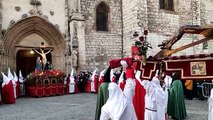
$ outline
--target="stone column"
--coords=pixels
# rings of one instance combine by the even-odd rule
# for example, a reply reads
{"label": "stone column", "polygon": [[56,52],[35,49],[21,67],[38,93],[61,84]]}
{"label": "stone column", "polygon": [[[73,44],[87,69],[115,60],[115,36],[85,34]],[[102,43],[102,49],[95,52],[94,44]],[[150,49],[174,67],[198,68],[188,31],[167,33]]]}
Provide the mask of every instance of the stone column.
{"label": "stone column", "polygon": [[65,31],[65,70],[66,74],[69,74],[71,70],[71,54],[70,43],[69,43],[71,39],[70,38],[70,33],[69,28],[70,30],[69,25],[69,12],[70,14],[69,5],[69,1],[67,0],[65,0],[65,16],[66,20],[65,25],[66,30]]}
{"label": "stone column", "polygon": [[85,24],[84,17],[83,15],[79,13],[74,12],[71,14],[70,21],[70,32],[71,38],[70,36],[71,41],[69,43],[71,46],[71,66],[77,71],[84,69],[84,68],[86,64],[86,59],[85,50],[86,52],[85,43]]}
{"label": "stone column", "polygon": [[0,0],[0,70],[3,71],[5,67],[5,63],[4,50],[4,44],[2,40],[2,36],[3,38],[2,33],[2,0]]}

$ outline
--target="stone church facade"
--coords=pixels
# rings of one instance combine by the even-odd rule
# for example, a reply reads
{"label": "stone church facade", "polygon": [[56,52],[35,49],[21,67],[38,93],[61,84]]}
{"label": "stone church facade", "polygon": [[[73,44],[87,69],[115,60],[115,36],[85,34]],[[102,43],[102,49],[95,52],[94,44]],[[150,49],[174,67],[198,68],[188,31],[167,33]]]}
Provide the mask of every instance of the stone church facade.
{"label": "stone church facade", "polygon": [[[141,36],[143,30],[147,29],[149,32],[147,39],[153,48],[147,53],[152,56],[160,50],[157,46],[158,44],[174,35],[180,26],[188,24],[198,25],[213,24],[213,0],[166,0],[115,0],[0,0],[0,30],[3,32],[0,32],[0,70],[5,72],[9,66],[14,72],[20,69],[24,69],[29,72],[35,66],[35,62],[30,62],[35,59],[35,53],[31,53],[33,48],[39,47],[41,42],[43,42],[53,50],[48,58],[56,68],[68,73],[73,66],[77,71],[84,70],[94,70],[97,66],[100,70],[105,68],[108,64],[108,59],[125,57],[131,55],[131,46],[134,42],[132,35],[136,30]],[[201,45],[199,45],[179,53],[177,54],[192,54],[205,52]],[[186,36],[183,41],[178,42],[175,47],[191,42],[197,38],[196,36]],[[211,42],[208,43],[208,53],[213,50],[210,46]]]}

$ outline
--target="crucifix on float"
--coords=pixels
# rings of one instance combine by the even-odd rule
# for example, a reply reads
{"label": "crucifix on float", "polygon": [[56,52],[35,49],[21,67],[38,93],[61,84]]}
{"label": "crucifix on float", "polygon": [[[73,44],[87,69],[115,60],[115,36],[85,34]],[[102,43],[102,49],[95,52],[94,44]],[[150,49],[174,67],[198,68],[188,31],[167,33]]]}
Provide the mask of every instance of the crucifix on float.
{"label": "crucifix on float", "polygon": [[33,49],[36,53],[40,55],[42,59],[41,58],[42,70],[45,70],[45,65],[47,64],[47,60],[46,55],[52,51],[52,49],[50,49],[46,52],[44,52],[44,51],[46,47],[44,44],[44,42],[41,42],[40,49],[40,53],[38,50],[34,49]]}

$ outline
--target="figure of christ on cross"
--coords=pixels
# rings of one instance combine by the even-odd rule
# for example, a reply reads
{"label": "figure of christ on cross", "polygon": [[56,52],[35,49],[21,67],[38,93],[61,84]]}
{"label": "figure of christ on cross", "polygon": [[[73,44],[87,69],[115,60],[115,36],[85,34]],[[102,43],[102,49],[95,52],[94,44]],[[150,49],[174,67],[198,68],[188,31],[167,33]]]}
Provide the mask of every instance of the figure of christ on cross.
{"label": "figure of christ on cross", "polygon": [[45,64],[46,66],[47,60],[46,55],[52,51],[52,49],[48,50],[50,51],[44,52],[44,49],[40,49],[40,52],[35,49],[32,49],[43,58],[41,60],[42,66],[42,70],[46,69],[45,68]]}

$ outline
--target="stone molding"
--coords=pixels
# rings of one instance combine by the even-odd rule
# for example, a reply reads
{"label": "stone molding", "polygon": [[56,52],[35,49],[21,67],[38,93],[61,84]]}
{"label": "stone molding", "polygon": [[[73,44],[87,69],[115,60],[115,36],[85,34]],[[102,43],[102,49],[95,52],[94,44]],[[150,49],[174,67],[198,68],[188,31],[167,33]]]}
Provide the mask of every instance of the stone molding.
{"label": "stone molding", "polygon": [[[53,56],[57,57],[57,59],[60,58],[60,59],[64,57],[64,53],[65,43],[63,36],[60,32],[54,25],[40,17],[36,16],[31,16],[17,22],[14,25],[7,29],[7,30],[3,37],[4,44],[5,48],[5,52],[10,58],[7,59],[10,60],[8,67],[9,66],[14,66],[15,64],[15,60],[17,48],[14,46],[19,45],[19,44],[25,37],[33,33],[35,33],[39,35],[45,39],[49,46],[54,46],[54,51],[52,52]],[[57,65],[59,69],[63,70],[64,65],[61,63],[59,63],[60,61],[55,60],[55,65]]]}

